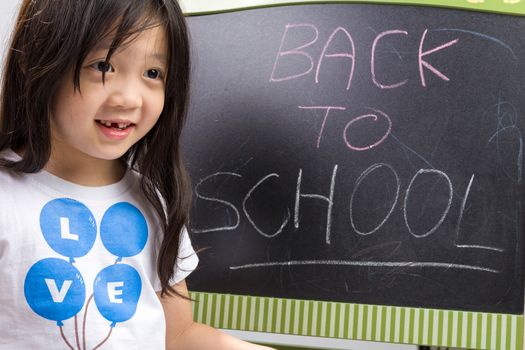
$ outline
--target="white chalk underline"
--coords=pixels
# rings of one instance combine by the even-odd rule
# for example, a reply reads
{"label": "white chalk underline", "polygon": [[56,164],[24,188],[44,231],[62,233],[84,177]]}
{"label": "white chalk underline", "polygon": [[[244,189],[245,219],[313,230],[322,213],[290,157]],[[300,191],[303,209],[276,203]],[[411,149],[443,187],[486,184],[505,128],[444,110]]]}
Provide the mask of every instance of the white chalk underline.
{"label": "white chalk underline", "polygon": [[496,273],[500,273],[500,271],[493,269],[479,266],[459,264],[449,263],[425,262],[396,262],[374,261],[357,261],[335,260],[296,260],[294,261],[257,263],[233,266],[230,267],[230,270],[235,270],[272,267],[293,266],[316,265],[337,265],[346,266],[369,267],[404,267],[408,268],[423,267],[451,269],[458,269]]}

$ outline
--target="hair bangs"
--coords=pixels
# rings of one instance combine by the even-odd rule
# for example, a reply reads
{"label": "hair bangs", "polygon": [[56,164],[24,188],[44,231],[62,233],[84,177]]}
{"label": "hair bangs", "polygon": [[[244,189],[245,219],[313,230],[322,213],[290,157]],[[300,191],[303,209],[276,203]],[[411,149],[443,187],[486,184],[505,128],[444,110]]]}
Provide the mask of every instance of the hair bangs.
{"label": "hair bangs", "polygon": [[[163,6],[162,1],[126,0],[127,1],[115,0],[110,1],[98,1],[92,3],[85,11],[91,15],[87,15],[83,25],[82,32],[85,34],[81,45],[82,49],[79,53],[74,66],[74,85],[75,89],[79,89],[80,83],[80,72],[84,61],[91,50],[104,41],[108,41],[108,52],[106,56],[106,62],[109,62],[113,54],[121,47],[133,42],[134,38],[144,31],[157,26],[167,24],[167,19],[164,11],[162,11]],[[105,79],[105,71],[102,78]]]}

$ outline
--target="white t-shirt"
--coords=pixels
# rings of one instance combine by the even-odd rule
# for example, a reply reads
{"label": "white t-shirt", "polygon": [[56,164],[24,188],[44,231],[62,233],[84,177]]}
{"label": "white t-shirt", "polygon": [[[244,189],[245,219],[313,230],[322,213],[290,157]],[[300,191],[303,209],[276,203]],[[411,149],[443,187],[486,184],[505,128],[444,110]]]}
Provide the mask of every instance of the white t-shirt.
{"label": "white t-shirt", "polygon": [[[163,310],[156,293],[161,287],[155,270],[160,231],[153,212],[140,192],[137,173],[129,171],[119,183],[101,187],[86,187],[67,182],[45,171],[34,174],[15,174],[0,170],[0,349],[93,349],[98,346],[102,349],[165,349],[165,320]],[[179,257],[173,284],[182,280],[197,266],[198,260],[185,229],[181,237]],[[10,157],[18,157],[10,151]]]}

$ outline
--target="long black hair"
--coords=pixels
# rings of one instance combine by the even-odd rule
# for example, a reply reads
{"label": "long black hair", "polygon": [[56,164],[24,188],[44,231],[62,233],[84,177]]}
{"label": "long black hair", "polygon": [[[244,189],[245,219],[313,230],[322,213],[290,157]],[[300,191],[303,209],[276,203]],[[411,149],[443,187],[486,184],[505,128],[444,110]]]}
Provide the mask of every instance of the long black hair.
{"label": "long black hair", "polygon": [[162,287],[162,295],[175,292],[169,284],[176,265],[181,231],[188,221],[191,195],[191,190],[179,147],[179,141],[188,105],[190,60],[188,34],[183,15],[176,0],[23,0],[4,64],[0,113],[0,151],[10,148],[16,151],[22,151],[22,159],[18,161],[0,159],[0,166],[16,172],[32,173],[40,171],[48,162],[51,151],[50,123],[52,102],[59,85],[69,71],[73,71],[73,83],[75,90],[80,88],[80,71],[84,60],[90,51],[111,33],[113,41],[105,61],[109,61],[116,49],[144,30],[159,25],[165,29],[168,43],[168,66],[166,79],[164,107],[159,119],[151,131],[124,154],[123,160],[141,174],[141,189],[160,219],[163,236],[157,263],[157,271]]}

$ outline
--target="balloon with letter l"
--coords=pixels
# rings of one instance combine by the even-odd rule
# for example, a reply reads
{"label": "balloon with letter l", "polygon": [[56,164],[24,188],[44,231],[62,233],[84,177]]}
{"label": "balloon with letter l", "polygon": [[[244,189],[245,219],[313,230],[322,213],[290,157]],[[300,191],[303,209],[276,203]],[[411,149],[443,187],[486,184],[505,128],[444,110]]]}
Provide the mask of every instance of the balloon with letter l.
{"label": "balloon with letter l", "polygon": [[51,248],[58,253],[64,256],[69,257],[71,262],[74,262],[74,258],[81,257],[87,254],[91,249],[95,241],[97,232],[96,222],[90,210],[82,203],[72,199],[66,198],[60,198],[49,201],[42,209],[40,215],[40,227],[44,237]]}

